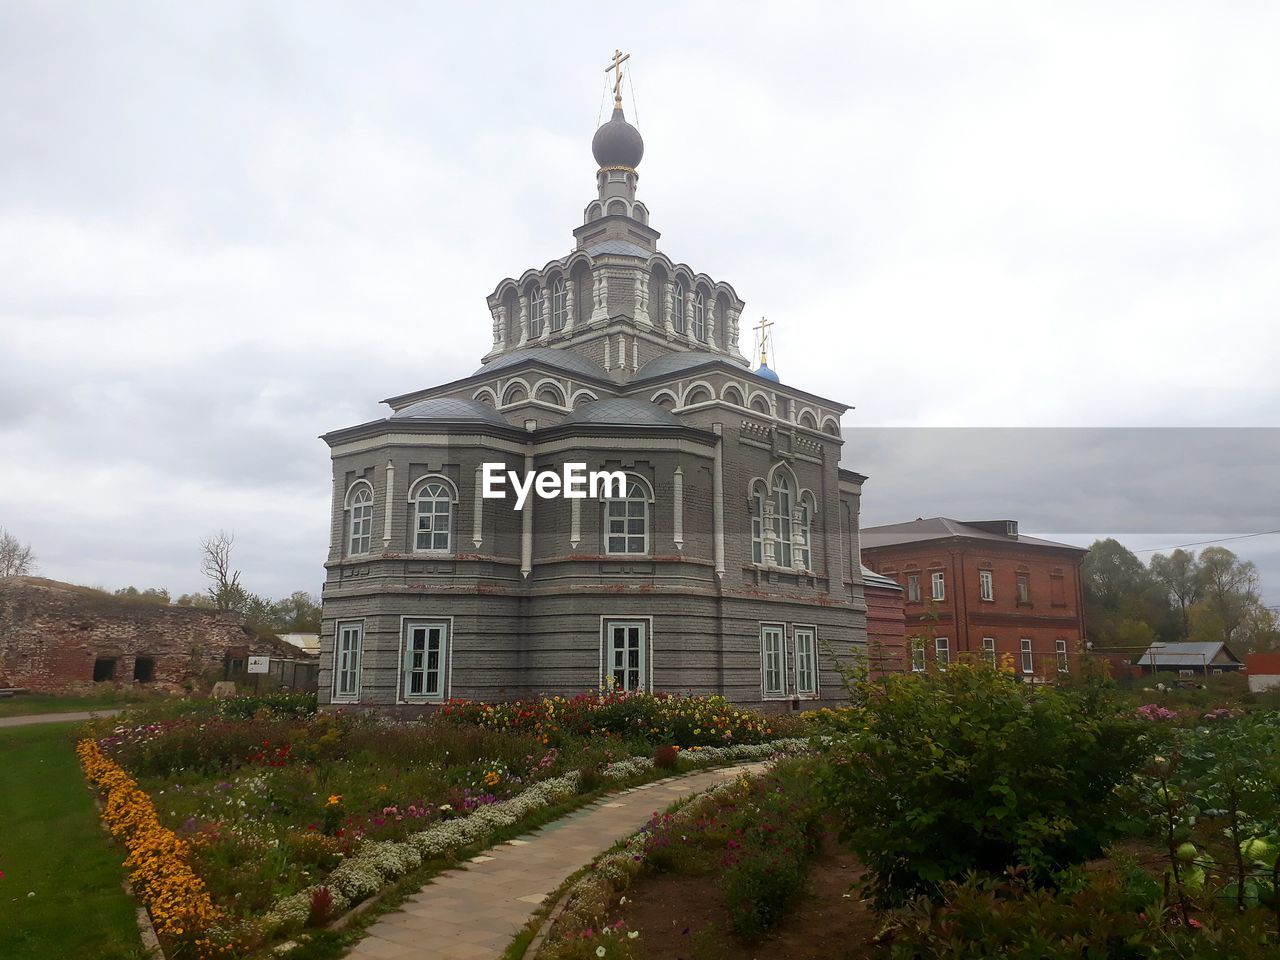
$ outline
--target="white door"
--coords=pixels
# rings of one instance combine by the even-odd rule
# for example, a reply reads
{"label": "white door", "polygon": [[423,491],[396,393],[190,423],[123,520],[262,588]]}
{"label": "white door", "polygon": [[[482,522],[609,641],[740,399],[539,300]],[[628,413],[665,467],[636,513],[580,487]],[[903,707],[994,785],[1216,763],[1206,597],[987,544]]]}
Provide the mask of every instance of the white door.
{"label": "white door", "polygon": [[615,689],[630,692],[642,690],[646,687],[645,660],[646,623],[642,622],[613,622],[608,625],[606,657],[607,682]]}

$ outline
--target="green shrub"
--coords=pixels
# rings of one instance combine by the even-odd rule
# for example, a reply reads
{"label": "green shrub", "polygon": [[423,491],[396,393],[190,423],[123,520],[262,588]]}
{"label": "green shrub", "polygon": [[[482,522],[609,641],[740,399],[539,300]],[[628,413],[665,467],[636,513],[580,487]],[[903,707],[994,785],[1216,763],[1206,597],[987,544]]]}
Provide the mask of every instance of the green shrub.
{"label": "green shrub", "polygon": [[1000,957],[1006,960],[1079,960],[1085,958],[1116,960],[1256,960],[1275,957],[1277,949],[1261,911],[1221,918],[1208,913],[1184,925],[1176,912],[1152,902],[1149,876],[1145,885],[1110,875],[1091,877],[1081,888],[1068,891],[1033,888],[1018,880],[971,877],[961,883],[945,884],[941,904],[921,897],[908,908],[895,913],[882,940],[889,944],[884,952],[893,960],[963,960]]}
{"label": "green shrub", "polygon": [[1116,786],[1132,774],[1143,755],[1136,721],[1121,713],[1106,687],[1097,682],[1066,689],[1031,685],[984,663],[956,663],[947,670],[922,676],[896,675],[858,690],[862,723],[844,722],[847,732],[831,737],[821,779],[823,790],[842,825],[842,836],[869,868],[869,890],[881,905],[893,905],[914,894],[936,892],[940,884],[976,871],[998,874],[1015,864],[1029,867],[1034,878],[1045,879],[1057,868],[1098,855],[1117,812]]}

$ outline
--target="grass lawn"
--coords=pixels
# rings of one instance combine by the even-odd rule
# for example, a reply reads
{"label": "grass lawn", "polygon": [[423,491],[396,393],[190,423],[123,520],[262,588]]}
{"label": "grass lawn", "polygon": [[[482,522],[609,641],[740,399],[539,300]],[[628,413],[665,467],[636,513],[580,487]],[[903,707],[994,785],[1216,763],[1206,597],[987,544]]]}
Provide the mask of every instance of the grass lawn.
{"label": "grass lawn", "polygon": [[38,694],[29,694],[0,698],[0,718],[53,713],[114,709],[145,699],[136,695],[112,691],[107,693],[88,696],[57,696]]}
{"label": "grass lawn", "polygon": [[93,798],[85,783],[73,748],[77,723],[0,729],[0,906],[0,956],[9,960],[130,960],[143,956],[135,920],[134,903],[123,891],[122,855],[100,826]]}

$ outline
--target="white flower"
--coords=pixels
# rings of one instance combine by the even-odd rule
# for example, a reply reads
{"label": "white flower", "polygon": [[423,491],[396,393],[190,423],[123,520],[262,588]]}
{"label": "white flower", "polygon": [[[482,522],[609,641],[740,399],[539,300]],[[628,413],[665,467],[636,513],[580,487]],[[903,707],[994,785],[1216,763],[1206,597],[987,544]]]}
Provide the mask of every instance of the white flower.
{"label": "white flower", "polygon": [[597,947],[596,952],[596,956],[603,958],[606,954],[606,948],[602,945]]}
{"label": "white flower", "polygon": [[632,930],[634,931],[628,931],[627,935],[628,939],[634,940],[639,937],[639,931]]}

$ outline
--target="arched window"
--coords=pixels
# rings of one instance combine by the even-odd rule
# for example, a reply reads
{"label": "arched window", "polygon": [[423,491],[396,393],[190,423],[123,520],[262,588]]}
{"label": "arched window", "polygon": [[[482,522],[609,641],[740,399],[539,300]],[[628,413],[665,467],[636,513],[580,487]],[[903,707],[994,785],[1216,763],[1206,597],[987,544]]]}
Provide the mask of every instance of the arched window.
{"label": "arched window", "polygon": [[766,491],[763,481],[759,481],[753,485],[751,493],[751,534],[752,540],[753,562],[761,565],[764,561],[764,547],[763,526],[765,509]]}
{"label": "arched window", "polygon": [[705,323],[706,313],[706,308],[704,296],[700,290],[694,293],[693,302],[692,332],[694,337],[701,341],[706,341],[706,327]]}
{"label": "arched window", "polygon": [[537,400],[559,407],[564,407],[564,399],[562,394],[557,387],[550,384],[546,384],[539,388],[536,397]]}
{"label": "arched window", "polygon": [[451,547],[451,532],[454,498],[452,488],[441,479],[428,479],[419,485],[414,499],[416,520],[415,529],[415,551],[448,551]]}
{"label": "arched window", "polygon": [[770,411],[768,403],[763,396],[757,395],[751,399],[750,407],[754,411],[762,414],[769,415]]}
{"label": "arched window", "polygon": [[672,317],[674,327],[677,332],[684,333],[686,325],[685,310],[685,294],[682,284],[677,280],[674,285],[672,297],[673,298]]}
{"label": "arched window", "polygon": [[684,406],[688,406],[708,402],[712,400],[712,394],[705,388],[699,386],[691,389],[687,395],[684,402]]}
{"label": "arched window", "polygon": [[743,398],[741,392],[733,386],[729,386],[724,389],[722,393],[722,399],[726,402],[740,407],[743,406]]}
{"label": "arched window", "polygon": [[361,482],[352,488],[348,495],[348,555],[355,556],[369,553],[371,546],[371,536],[373,517],[373,494],[368,482]]}
{"label": "arched window", "polygon": [[773,505],[774,559],[779,566],[792,567],[793,527],[792,513],[793,493],[789,480],[780,470],[773,481],[772,495]]}
{"label": "arched window", "polygon": [[552,298],[551,331],[555,332],[563,329],[568,321],[568,304],[567,287],[563,278],[557,278],[552,287]]}
{"label": "arched window", "polygon": [[812,571],[812,563],[811,530],[813,510],[809,497],[805,494],[800,501],[799,516],[796,533],[796,554],[805,570]]}
{"label": "arched window", "polygon": [[642,555],[648,553],[649,505],[651,498],[645,485],[634,476],[628,475],[625,496],[620,498],[610,497],[605,500],[605,529],[606,553],[612,555]]}
{"label": "arched window", "polygon": [[541,286],[536,286],[530,291],[529,302],[529,313],[530,338],[536,338],[541,336],[545,312],[545,297]]}

